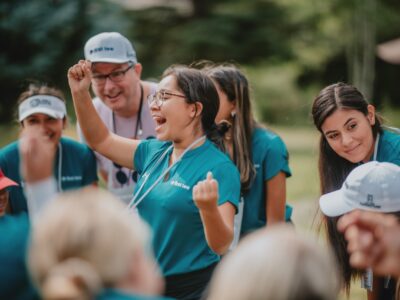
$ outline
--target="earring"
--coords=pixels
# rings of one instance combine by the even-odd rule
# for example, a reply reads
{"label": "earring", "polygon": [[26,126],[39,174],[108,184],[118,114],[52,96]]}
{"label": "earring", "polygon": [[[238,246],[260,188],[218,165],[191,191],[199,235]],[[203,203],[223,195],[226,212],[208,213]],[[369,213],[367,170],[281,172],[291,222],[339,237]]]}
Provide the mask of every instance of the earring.
{"label": "earring", "polygon": [[234,109],[231,113],[231,117],[234,118],[236,114],[236,112]]}

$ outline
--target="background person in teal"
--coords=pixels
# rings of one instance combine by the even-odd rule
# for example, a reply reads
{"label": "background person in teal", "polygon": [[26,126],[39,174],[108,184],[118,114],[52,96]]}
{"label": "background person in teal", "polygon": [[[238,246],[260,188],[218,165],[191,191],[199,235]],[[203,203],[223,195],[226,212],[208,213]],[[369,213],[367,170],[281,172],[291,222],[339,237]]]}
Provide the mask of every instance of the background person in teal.
{"label": "background person in teal", "polygon": [[[384,128],[376,114],[374,106],[368,103],[360,92],[353,86],[343,83],[336,83],[323,88],[313,102],[312,113],[314,124],[321,134],[319,148],[319,173],[322,195],[340,189],[348,174],[358,165],[370,161],[389,162],[400,165],[400,135]],[[361,273],[349,265],[349,256],[346,250],[346,242],[342,233],[337,230],[337,217],[322,216],[322,224],[326,229],[329,242],[333,248],[340,266],[342,279],[347,293],[350,288],[352,278],[356,277]],[[383,280],[375,278],[373,294],[379,295],[383,287]]]}
{"label": "background person in teal", "polygon": [[[26,90],[19,96],[18,103],[18,120],[20,123],[21,129],[29,127],[42,127],[49,139],[57,150],[54,165],[54,174],[58,184],[58,190],[60,191],[81,187],[92,184],[97,184],[97,174],[95,157],[93,153],[87,146],[68,138],[62,136],[63,129],[65,128],[67,121],[65,102],[64,96],[60,90],[41,83],[31,83]],[[0,167],[3,171],[5,175],[20,185],[15,187],[10,187],[10,208],[12,215],[28,209],[26,199],[23,192],[23,179],[20,174],[19,141],[15,141],[0,150]]]}
{"label": "background person in teal", "polygon": [[157,140],[138,141],[119,137],[111,133],[102,123],[93,106],[89,92],[91,76],[91,63],[86,61],[81,61],[68,70],[68,78],[79,123],[88,144],[96,151],[125,167],[137,169],[140,175],[133,200],[133,205],[153,229],[153,246],[156,257],[166,278],[166,295],[180,299],[199,299],[202,294],[221,255],[227,251],[232,241],[234,217],[239,198],[240,180],[238,171],[229,158],[215,146],[212,141],[223,146],[215,121],[219,106],[218,94],[210,78],[201,71],[182,66],[171,67],[164,72],[163,77],[158,86],[158,92],[148,98],[152,115],[156,123]]}
{"label": "background person in teal", "polygon": [[234,65],[225,64],[206,67],[208,74],[215,83],[220,98],[220,108],[216,117],[216,123],[226,123],[229,128],[224,137],[224,142],[228,152],[240,171],[241,179],[241,190],[243,197],[244,207],[241,228],[241,233],[244,234],[264,226],[285,221],[286,187],[286,180],[291,174],[288,164],[288,154],[285,144],[278,135],[258,124],[253,115],[251,107],[250,92],[248,81],[244,74]]}
{"label": "background person in teal", "polygon": [[27,269],[25,265],[25,252],[27,244],[29,228],[29,221],[26,213],[22,213],[14,216],[5,213],[8,206],[8,192],[6,188],[11,186],[15,186],[18,184],[3,175],[0,169],[0,203],[1,207],[0,212],[0,276],[0,299],[35,299],[35,295],[31,287]]}

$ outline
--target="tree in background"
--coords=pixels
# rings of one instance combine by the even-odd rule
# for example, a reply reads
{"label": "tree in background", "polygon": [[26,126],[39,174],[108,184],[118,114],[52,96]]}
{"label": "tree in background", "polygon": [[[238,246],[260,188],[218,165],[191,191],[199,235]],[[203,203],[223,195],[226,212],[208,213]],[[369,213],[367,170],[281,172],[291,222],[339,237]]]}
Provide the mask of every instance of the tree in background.
{"label": "tree in background", "polygon": [[2,43],[0,54],[0,81],[2,94],[0,100],[0,122],[6,122],[12,119],[17,97],[25,80],[32,78],[47,81],[65,89],[67,83],[66,76],[67,68],[78,59],[83,57],[83,47],[86,40],[91,34],[104,30],[122,30],[127,23],[120,19],[121,8],[106,1],[98,0],[0,0],[0,39]]}

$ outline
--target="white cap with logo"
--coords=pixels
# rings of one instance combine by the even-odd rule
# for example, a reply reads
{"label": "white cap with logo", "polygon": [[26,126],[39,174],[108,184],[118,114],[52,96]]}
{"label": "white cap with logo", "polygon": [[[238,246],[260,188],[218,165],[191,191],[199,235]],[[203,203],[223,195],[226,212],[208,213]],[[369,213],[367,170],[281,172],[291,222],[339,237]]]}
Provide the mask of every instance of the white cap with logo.
{"label": "white cap with logo", "polygon": [[35,95],[26,99],[19,104],[18,111],[18,119],[20,122],[29,116],[36,113],[42,113],[56,119],[63,119],[66,115],[66,106],[64,101],[57,97],[49,95]]}
{"label": "white cap with logo", "polygon": [[366,210],[380,212],[396,212],[400,211],[400,167],[392,163],[372,161],[361,165],[352,170],[347,177],[340,190],[335,191],[321,196],[319,202],[321,211],[326,215],[330,217],[339,216],[356,209]]}
{"label": "white cap with logo", "polygon": [[84,49],[85,59],[89,60],[92,62],[123,63],[130,62],[137,63],[136,53],[132,45],[127,38],[117,32],[103,32],[92,37],[85,43]]}

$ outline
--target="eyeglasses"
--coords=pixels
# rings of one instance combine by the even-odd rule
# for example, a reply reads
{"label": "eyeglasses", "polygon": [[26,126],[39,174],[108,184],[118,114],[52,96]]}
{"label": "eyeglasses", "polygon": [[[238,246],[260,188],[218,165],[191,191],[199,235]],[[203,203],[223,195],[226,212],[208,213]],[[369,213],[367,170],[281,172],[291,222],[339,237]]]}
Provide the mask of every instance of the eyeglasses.
{"label": "eyeglasses", "polygon": [[187,97],[183,95],[170,92],[164,90],[160,90],[154,94],[149,95],[147,98],[149,106],[150,106],[154,103],[157,107],[161,107],[164,102],[170,99],[172,99],[168,97],[174,96],[182,98],[187,98]]}
{"label": "eyeglasses", "polygon": [[118,170],[116,173],[116,180],[117,180],[119,184],[123,185],[128,183],[130,175],[131,177],[132,175],[132,180],[136,183],[138,178],[138,174],[137,171],[129,172],[128,175],[122,170],[122,166],[116,163],[113,163],[114,167],[118,169]]}
{"label": "eyeglasses", "polygon": [[128,67],[126,69],[122,70],[115,71],[108,74],[93,74],[92,77],[93,81],[97,84],[103,84],[105,83],[107,78],[108,78],[113,82],[119,82],[123,80],[125,76],[125,73],[129,70],[135,65],[131,63],[130,63]]}

